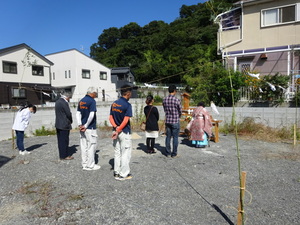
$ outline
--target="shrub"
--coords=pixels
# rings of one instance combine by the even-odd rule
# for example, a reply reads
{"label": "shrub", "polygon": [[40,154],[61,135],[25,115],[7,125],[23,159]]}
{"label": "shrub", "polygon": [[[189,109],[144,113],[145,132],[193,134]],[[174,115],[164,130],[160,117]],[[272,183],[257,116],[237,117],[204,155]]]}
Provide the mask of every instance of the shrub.
{"label": "shrub", "polygon": [[161,96],[157,95],[155,96],[154,97],[154,103],[162,103],[163,102],[163,98]]}
{"label": "shrub", "polygon": [[32,133],[36,136],[43,136],[54,135],[56,134],[56,130],[54,129],[46,129],[43,125],[41,129],[36,129],[34,133]]}

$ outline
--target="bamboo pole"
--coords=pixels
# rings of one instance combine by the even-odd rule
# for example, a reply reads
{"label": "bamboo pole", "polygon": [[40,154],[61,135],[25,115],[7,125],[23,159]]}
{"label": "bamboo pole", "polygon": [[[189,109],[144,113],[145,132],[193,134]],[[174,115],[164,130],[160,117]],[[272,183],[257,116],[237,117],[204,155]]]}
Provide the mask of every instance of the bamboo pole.
{"label": "bamboo pole", "polygon": [[15,148],[14,134],[14,131],[13,128],[11,134],[12,132],[12,150],[16,149]]}
{"label": "bamboo pole", "polygon": [[233,91],[233,87],[231,75],[230,70],[229,71],[229,75],[231,88],[232,102],[233,111],[232,122],[235,128],[235,136],[237,151],[238,170],[239,176],[240,192],[240,196],[238,214],[238,218],[237,225],[244,225],[244,207],[243,200],[245,188],[245,186],[246,172],[242,171],[241,170],[241,161],[239,145],[238,139],[238,135],[236,119],[235,106]]}
{"label": "bamboo pole", "polygon": [[298,109],[297,111],[298,105],[298,95],[297,97],[298,93],[298,86],[296,82],[296,92],[295,90],[296,105],[295,119],[294,130],[294,147],[296,146],[297,142],[297,133],[296,135],[297,129],[297,121],[298,123],[297,119],[298,121],[297,117]]}
{"label": "bamboo pole", "polygon": [[296,128],[296,124],[294,124],[294,146],[296,146],[297,142],[297,137],[296,133],[297,129]]}
{"label": "bamboo pole", "polygon": [[243,170],[241,178],[240,191],[240,196],[238,209],[237,224],[238,225],[243,225],[244,223],[244,195],[245,191],[246,177],[246,172],[244,171]]}

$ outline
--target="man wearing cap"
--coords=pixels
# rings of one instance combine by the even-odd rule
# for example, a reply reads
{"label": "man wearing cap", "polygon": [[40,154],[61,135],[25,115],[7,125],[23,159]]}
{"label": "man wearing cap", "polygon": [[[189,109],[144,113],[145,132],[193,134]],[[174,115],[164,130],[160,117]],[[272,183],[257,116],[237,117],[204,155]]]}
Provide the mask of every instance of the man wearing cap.
{"label": "man wearing cap", "polygon": [[[177,98],[175,96],[177,92],[176,87],[175,85],[170,85],[168,89],[170,95],[163,99],[163,106],[165,114],[166,137],[165,141],[166,149],[166,156],[174,158],[178,157],[177,152],[178,144],[178,140],[180,128],[180,118],[182,113],[182,109],[180,100]],[[171,151],[171,137],[173,137],[173,151]]]}

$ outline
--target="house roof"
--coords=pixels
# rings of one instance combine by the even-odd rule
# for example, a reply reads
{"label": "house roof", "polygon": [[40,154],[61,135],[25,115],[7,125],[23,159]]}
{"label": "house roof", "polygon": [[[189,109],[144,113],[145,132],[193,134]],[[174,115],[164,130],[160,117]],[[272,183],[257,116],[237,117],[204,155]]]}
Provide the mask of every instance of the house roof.
{"label": "house roof", "polygon": [[47,57],[48,56],[62,53],[67,52],[75,51],[81,54],[86,57],[87,57],[92,60],[105,67],[108,69],[109,69],[108,67],[97,61],[87,55],[75,48],[73,48],[71,49],[65,50],[53,53],[48,54],[44,55]]}
{"label": "house roof", "polygon": [[1,49],[0,50],[0,55],[1,55],[14,51],[25,48],[29,50],[39,57],[45,61],[49,64],[52,65],[54,65],[54,63],[49,60],[45,57],[40,54],[33,49],[31,47],[24,43],[17,45]]}
{"label": "house roof", "polygon": [[44,55],[47,56],[57,54],[58,54],[71,51],[76,51],[84,55],[85,56],[90,57],[86,55],[80,51],[74,48],[71,49],[69,49],[57,52],[51,53]]}
{"label": "house roof", "polygon": [[114,68],[111,68],[111,73],[115,74],[124,73],[129,73],[130,71],[129,67],[118,67]]}
{"label": "house roof", "polygon": [[239,1],[233,4],[236,5],[242,5],[240,4],[249,5],[263,3],[268,2],[275,1],[273,0],[243,0]]}
{"label": "house roof", "polygon": [[111,68],[111,74],[126,74],[130,73],[133,74],[130,69],[129,67],[114,67],[116,68]]}

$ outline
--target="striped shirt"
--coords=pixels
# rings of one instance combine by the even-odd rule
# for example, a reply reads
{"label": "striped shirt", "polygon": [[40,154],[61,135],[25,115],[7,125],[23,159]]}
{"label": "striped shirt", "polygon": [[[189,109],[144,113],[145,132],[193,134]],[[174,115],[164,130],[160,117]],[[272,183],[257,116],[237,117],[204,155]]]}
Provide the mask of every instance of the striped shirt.
{"label": "striped shirt", "polygon": [[173,95],[169,95],[168,97],[164,98],[163,102],[163,106],[165,113],[166,118],[165,123],[176,124],[174,123],[179,123],[179,120],[181,116],[182,112],[181,108],[181,104],[180,100]]}

